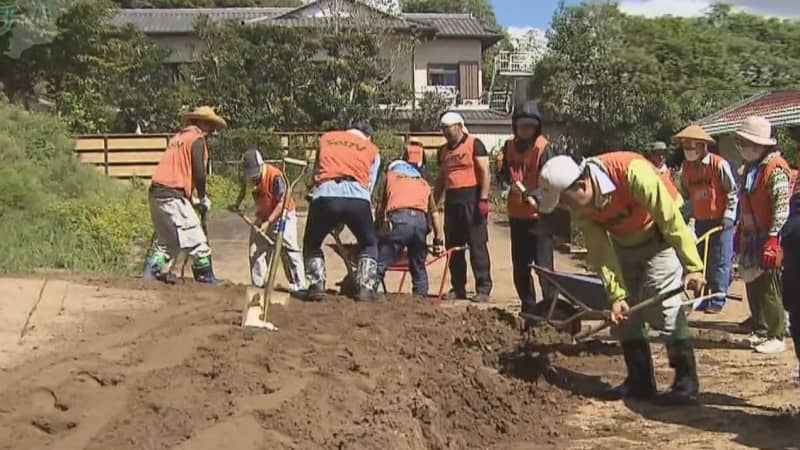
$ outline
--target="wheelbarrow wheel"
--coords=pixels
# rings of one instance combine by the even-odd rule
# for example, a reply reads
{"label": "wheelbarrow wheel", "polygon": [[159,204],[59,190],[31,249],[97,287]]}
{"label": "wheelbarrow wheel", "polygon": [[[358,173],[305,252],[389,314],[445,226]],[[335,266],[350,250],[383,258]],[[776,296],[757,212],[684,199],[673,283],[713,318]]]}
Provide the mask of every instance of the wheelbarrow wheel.
{"label": "wheelbarrow wheel", "polygon": [[[550,318],[551,321],[560,321],[568,319],[579,311],[574,306],[565,300],[559,297],[556,301],[556,305]],[[556,325],[551,323],[557,331],[564,333],[568,333],[573,336],[577,334],[581,331],[581,320],[578,317],[569,323]],[[533,314],[542,318],[546,318],[549,313],[552,299],[548,299],[540,301],[536,304],[533,310]]]}

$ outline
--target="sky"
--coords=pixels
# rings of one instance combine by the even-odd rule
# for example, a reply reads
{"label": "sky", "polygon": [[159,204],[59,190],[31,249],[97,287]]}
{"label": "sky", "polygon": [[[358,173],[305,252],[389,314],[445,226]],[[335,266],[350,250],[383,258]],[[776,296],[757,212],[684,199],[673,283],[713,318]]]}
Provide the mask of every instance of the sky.
{"label": "sky", "polygon": [[[499,22],[513,33],[523,31],[529,28],[547,29],[553,13],[557,7],[559,0],[491,0]],[[633,14],[652,16],[667,14],[679,16],[693,16],[700,15],[714,0],[619,0],[620,6],[624,11]],[[800,18],[800,0],[727,0],[737,8],[753,13],[771,16]],[[581,0],[567,0],[568,4],[578,4]]]}

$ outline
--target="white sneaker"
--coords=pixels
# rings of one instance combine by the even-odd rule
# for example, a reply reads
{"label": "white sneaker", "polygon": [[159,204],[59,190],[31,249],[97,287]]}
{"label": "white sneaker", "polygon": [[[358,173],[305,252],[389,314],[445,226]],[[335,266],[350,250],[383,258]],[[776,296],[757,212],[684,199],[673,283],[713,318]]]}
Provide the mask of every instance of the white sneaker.
{"label": "white sneaker", "polygon": [[754,332],[747,336],[736,341],[737,344],[747,346],[754,348],[766,342],[769,339],[765,336]]}
{"label": "white sneaker", "polygon": [[780,353],[786,350],[786,346],[783,339],[772,338],[755,347],[755,351],[759,353],[769,354]]}

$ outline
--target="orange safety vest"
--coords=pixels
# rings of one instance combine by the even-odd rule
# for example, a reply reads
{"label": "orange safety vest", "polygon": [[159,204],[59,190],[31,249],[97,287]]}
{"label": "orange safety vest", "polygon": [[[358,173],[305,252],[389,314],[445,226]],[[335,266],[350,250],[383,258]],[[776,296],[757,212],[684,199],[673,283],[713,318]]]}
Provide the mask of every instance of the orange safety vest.
{"label": "orange safety vest", "polygon": [[[592,159],[600,162],[604,167],[608,175],[616,187],[609,200],[600,210],[590,213],[588,218],[613,235],[623,235],[640,231],[648,228],[653,222],[653,218],[648,211],[635,200],[627,180],[627,170],[632,161],[645,158],[638,154],[633,152],[618,151],[600,155]],[[677,190],[669,193],[676,200],[678,196]],[[657,172],[656,167],[649,163],[655,173]]]}
{"label": "orange safety vest", "polygon": [[416,144],[409,144],[406,148],[406,161],[412,164],[419,166],[422,164],[423,160],[424,150],[423,146]]}
{"label": "orange safety vest", "polygon": [[[516,151],[516,138],[507,140],[502,152],[502,162],[508,166],[512,184],[520,180],[528,191],[533,191],[538,188],[539,178],[539,168],[542,155],[550,142],[545,137],[540,135],[536,139],[531,147],[523,152]],[[520,219],[538,219],[538,210],[526,201],[518,190],[512,187],[507,198],[507,210],[509,218]]]}
{"label": "orange safety vest", "polygon": [[[192,165],[192,147],[196,140],[203,139],[203,133],[197,126],[188,126],[170,138],[166,149],[152,176],[152,182],[170,188],[183,190],[187,198],[191,198],[194,189]],[[204,139],[203,165],[207,168],[208,160],[208,149]]]}
{"label": "orange safety vest", "polygon": [[[267,220],[276,207],[278,207],[282,197],[276,195],[273,191],[273,188],[276,178],[283,178],[281,170],[274,166],[265,163],[259,182],[252,191],[252,196],[257,209],[257,216],[262,222]],[[295,203],[293,198],[289,197],[287,205],[287,209],[291,211],[295,210]]]}
{"label": "orange safety vest", "polygon": [[466,139],[454,149],[449,149],[446,143],[441,149],[439,158],[441,174],[444,178],[444,185],[445,189],[454,189],[459,188],[474,187],[478,185],[477,165],[474,160],[474,145],[476,138],[472,136],[468,135]]}
{"label": "orange safety vest", "polygon": [[431,190],[430,185],[421,177],[412,177],[396,171],[388,171],[386,179],[386,213],[399,209],[414,209],[424,212],[428,212],[429,201]]}
{"label": "orange safety vest", "polygon": [[330,180],[345,178],[351,178],[365,188],[369,188],[370,180],[370,170],[379,152],[378,147],[369,140],[346,131],[332,131],[324,134],[320,137],[319,148],[319,168],[314,176],[315,186]]}
{"label": "orange safety vest", "polygon": [[687,186],[689,197],[692,203],[694,218],[700,220],[717,220],[722,218],[727,206],[726,194],[722,186],[722,182],[719,175],[724,159],[718,155],[709,152],[709,164],[704,164],[700,161],[694,162],[684,161],[682,167],[682,175],[683,183]]}
{"label": "orange safety vest", "polygon": [[775,170],[783,170],[788,176],[790,168],[788,164],[780,154],[777,154],[763,167],[759,169],[753,192],[749,194],[742,189],[740,193],[741,217],[741,226],[743,231],[750,232],[754,231],[761,232],[768,232],[771,225],[772,219],[773,206],[768,194],[768,181]]}

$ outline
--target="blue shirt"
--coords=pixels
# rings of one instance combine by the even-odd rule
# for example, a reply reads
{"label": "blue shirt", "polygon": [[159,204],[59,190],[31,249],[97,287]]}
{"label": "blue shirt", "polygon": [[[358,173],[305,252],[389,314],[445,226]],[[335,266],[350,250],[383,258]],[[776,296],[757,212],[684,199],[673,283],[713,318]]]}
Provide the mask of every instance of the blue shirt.
{"label": "blue shirt", "polygon": [[375,159],[370,169],[370,182],[367,190],[362,185],[355,181],[338,181],[331,180],[322,183],[313,190],[311,194],[313,200],[322,197],[334,197],[363,199],[371,202],[372,192],[376,182],[380,165],[380,155],[376,155]]}
{"label": "blue shirt", "polygon": [[411,177],[420,178],[421,176],[419,169],[415,166],[403,160],[398,160],[391,163],[389,167],[389,171],[396,172],[406,176]]}

